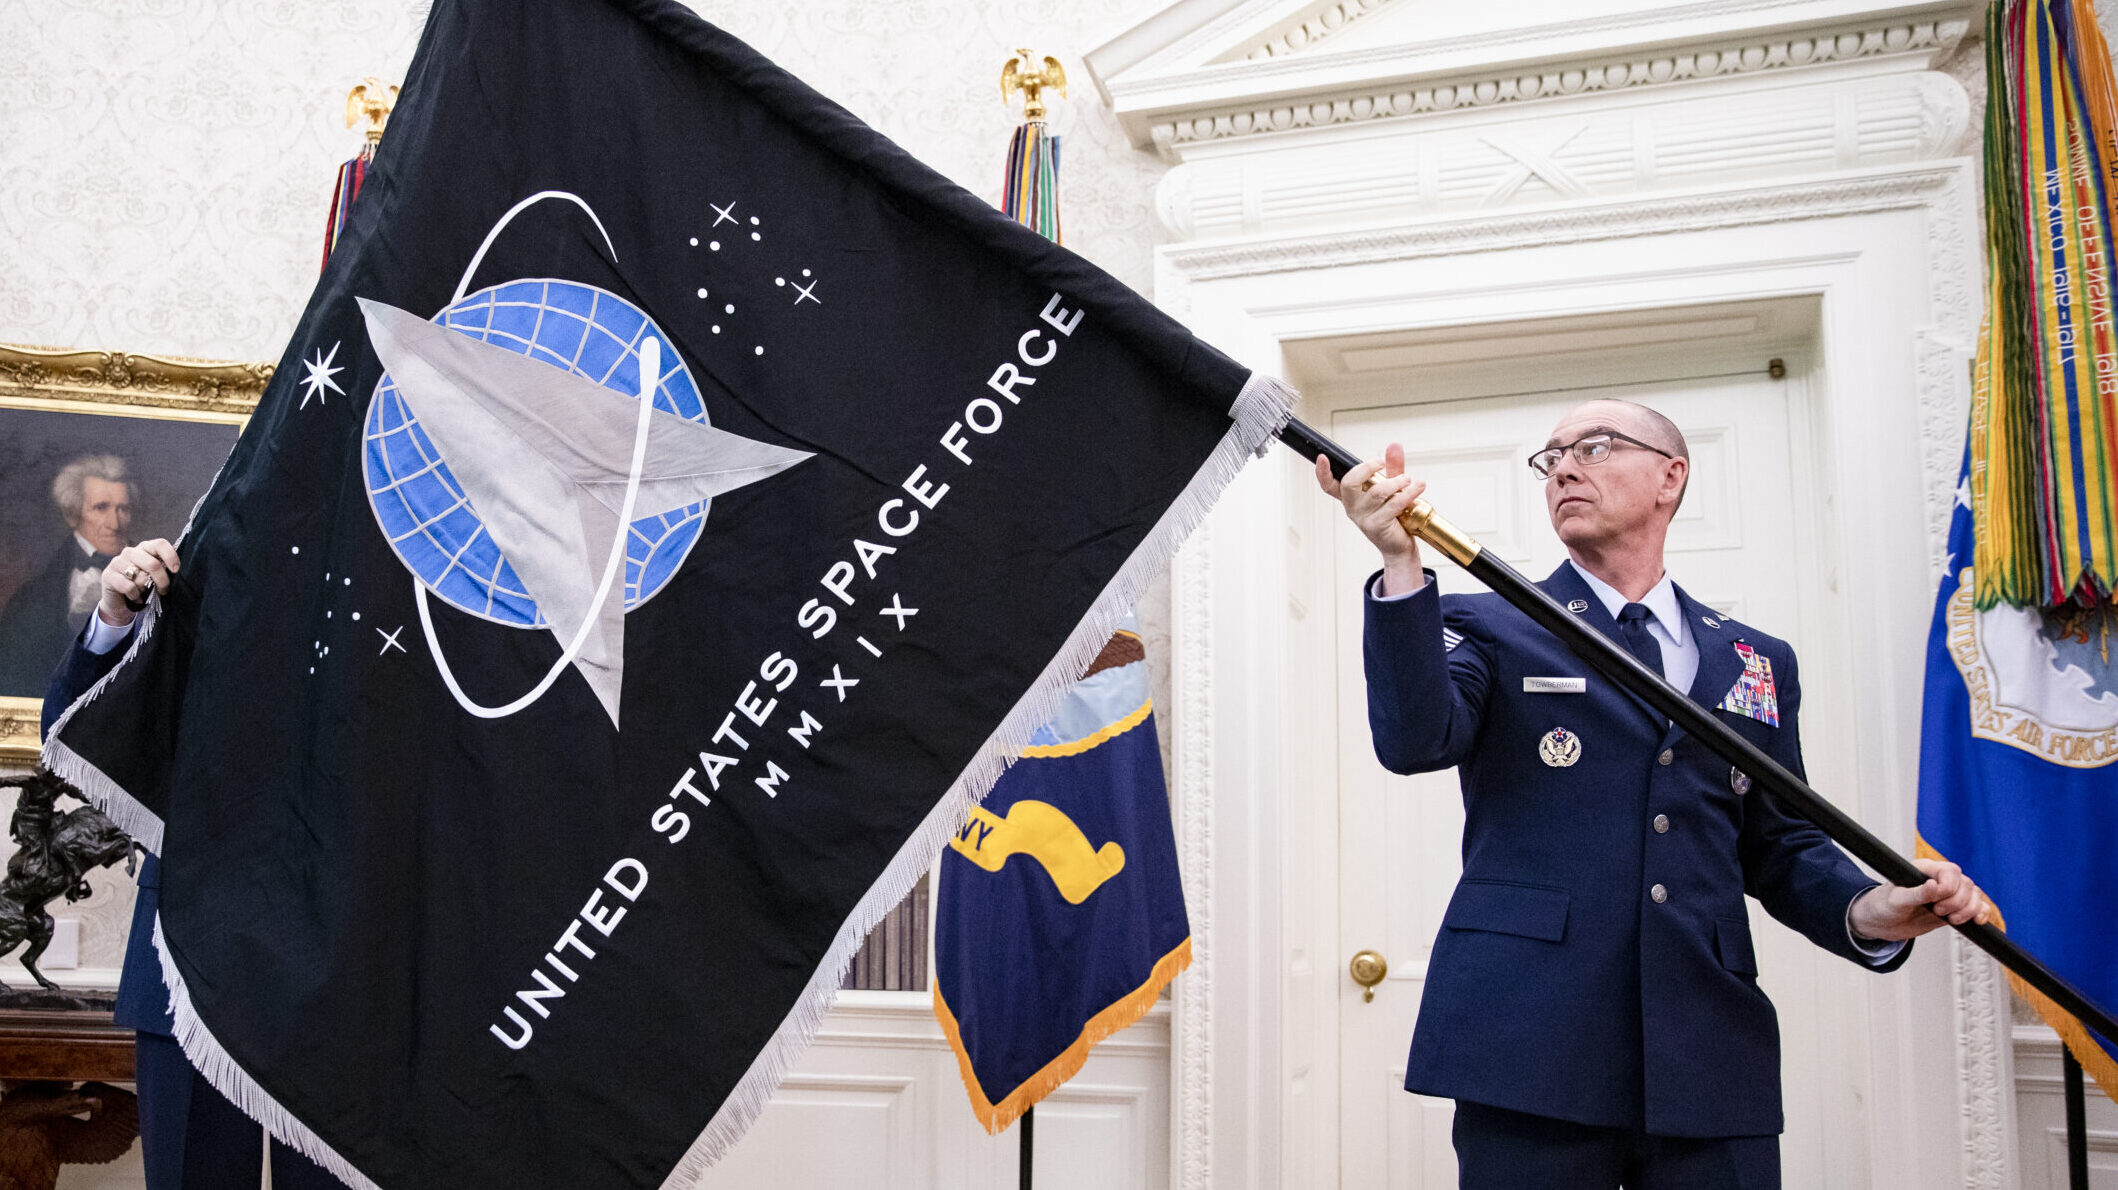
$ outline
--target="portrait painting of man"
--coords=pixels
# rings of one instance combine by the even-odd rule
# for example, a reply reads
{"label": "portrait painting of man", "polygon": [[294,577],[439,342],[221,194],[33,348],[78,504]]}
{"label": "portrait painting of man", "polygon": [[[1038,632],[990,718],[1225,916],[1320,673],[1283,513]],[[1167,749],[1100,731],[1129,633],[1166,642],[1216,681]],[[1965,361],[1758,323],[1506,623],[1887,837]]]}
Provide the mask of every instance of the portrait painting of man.
{"label": "portrait painting of man", "polygon": [[111,454],[84,455],[63,465],[52,485],[51,498],[70,533],[54,554],[17,588],[0,613],[0,689],[25,690],[63,654],[67,642],[100,595],[99,574],[117,552],[130,543],[133,506],[124,458]]}
{"label": "portrait painting of man", "polygon": [[40,697],[52,672],[99,597],[99,574],[112,556],[130,544],[156,536],[174,537],[234,442],[235,427],[167,419],[0,408],[0,697]]}

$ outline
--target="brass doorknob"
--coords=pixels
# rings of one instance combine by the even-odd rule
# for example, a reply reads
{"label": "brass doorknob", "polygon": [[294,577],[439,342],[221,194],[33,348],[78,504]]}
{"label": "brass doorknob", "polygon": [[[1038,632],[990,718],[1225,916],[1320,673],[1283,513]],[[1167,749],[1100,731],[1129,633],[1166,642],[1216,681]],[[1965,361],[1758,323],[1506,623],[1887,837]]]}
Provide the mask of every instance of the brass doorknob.
{"label": "brass doorknob", "polygon": [[1386,976],[1388,969],[1387,959],[1375,950],[1361,950],[1354,955],[1349,964],[1349,972],[1354,981],[1363,988],[1363,1002],[1372,1002],[1374,995],[1374,987]]}

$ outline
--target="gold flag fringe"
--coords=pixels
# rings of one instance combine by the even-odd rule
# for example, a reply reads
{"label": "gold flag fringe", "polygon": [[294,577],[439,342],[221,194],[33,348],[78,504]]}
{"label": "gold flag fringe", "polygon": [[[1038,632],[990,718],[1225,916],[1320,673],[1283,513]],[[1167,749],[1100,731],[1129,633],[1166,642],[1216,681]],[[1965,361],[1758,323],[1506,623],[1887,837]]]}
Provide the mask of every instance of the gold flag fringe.
{"label": "gold flag fringe", "polygon": [[[2056,1033],[2078,1063],[2109,1099],[2118,1104],[2118,1061],[2098,1043],[2078,1018],[2062,1009],[2048,997],[2011,972],[2005,972],[2009,985]],[[1947,862],[1945,858],[1922,838],[1917,838],[1915,854],[1922,858]],[[2002,931],[2006,931],[2004,915],[1997,904],[1992,904],[1991,924]]]}
{"label": "gold flag fringe", "polygon": [[1141,1019],[1153,1007],[1163,988],[1192,963],[1192,939],[1188,937],[1155,963],[1146,982],[1089,1019],[1074,1042],[1049,1063],[994,1104],[977,1079],[954,1017],[944,998],[939,981],[933,983],[932,996],[935,1015],[956,1058],[974,1112],[988,1133],[997,1135],[1021,1117],[1025,1112],[1081,1071],[1093,1046]]}

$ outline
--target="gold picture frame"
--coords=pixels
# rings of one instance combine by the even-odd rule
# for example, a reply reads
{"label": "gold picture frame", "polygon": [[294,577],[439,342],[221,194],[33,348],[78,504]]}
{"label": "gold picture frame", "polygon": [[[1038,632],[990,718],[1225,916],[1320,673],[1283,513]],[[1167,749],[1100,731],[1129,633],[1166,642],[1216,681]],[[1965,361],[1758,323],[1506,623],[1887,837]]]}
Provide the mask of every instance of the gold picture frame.
{"label": "gold picture frame", "polygon": [[[0,439],[16,451],[37,451],[39,434],[49,439],[46,452],[81,451],[80,440],[106,441],[112,446],[92,448],[137,458],[137,466],[151,468],[156,458],[178,453],[184,474],[164,482],[163,506],[149,526],[167,526],[162,534],[173,538],[211,477],[196,479],[207,463],[216,470],[224,456],[197,459],[202,447],[208,455],[223,439],[230,448],[249,420],[275,369],[272,363],[210,360],[93,350],[62,350],[0,344]],[[33,765],[38,757],[42,698],[0,689],[0,768]],[[37,521],[37,511],[23,502],[41,494],[46,527],[55,514],[50,495],[35,488],[38,477],[11,457],[7,462],[23,476],[0,496],[20,506],[0,509],[0,519],[12,516],[11,526]],[[0,557],[0,574],[11,596],[38,546],[19,544],[33,536],[16,529],[14,555]],[[71,420],[76,416],[123,419],[106,427]],[[168,430],[177,425],[225,428],[225,435],[202,429]],[[169,440],[164,451],[150,450],[160,440]],[[54,537],[67,527],[62,519],[53,530]]]}

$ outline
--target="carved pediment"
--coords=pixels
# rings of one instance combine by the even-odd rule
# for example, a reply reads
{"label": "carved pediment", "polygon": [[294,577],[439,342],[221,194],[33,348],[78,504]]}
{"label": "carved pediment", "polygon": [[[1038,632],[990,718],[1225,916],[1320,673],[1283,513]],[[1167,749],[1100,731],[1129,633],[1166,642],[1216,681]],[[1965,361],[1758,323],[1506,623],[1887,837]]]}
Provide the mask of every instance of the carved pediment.
{"label": "carved pediment", "polygon": [[1186,144],[1531,101],[1548,103],[1582,95],[1886,58],[1904,59],[1898,69],[1924,69],[1951,52],[1982,8],[1978,0],[1938,0],[1909,4],[1875,0],[1702,0],[1674,4],[1649,0],[1513,0],[1503,5],[1465,4],[1457,0],[1181,0],[1084,55],[1090,72],[1137,146],[1155,145],[1171,160],[1183,160]]}

